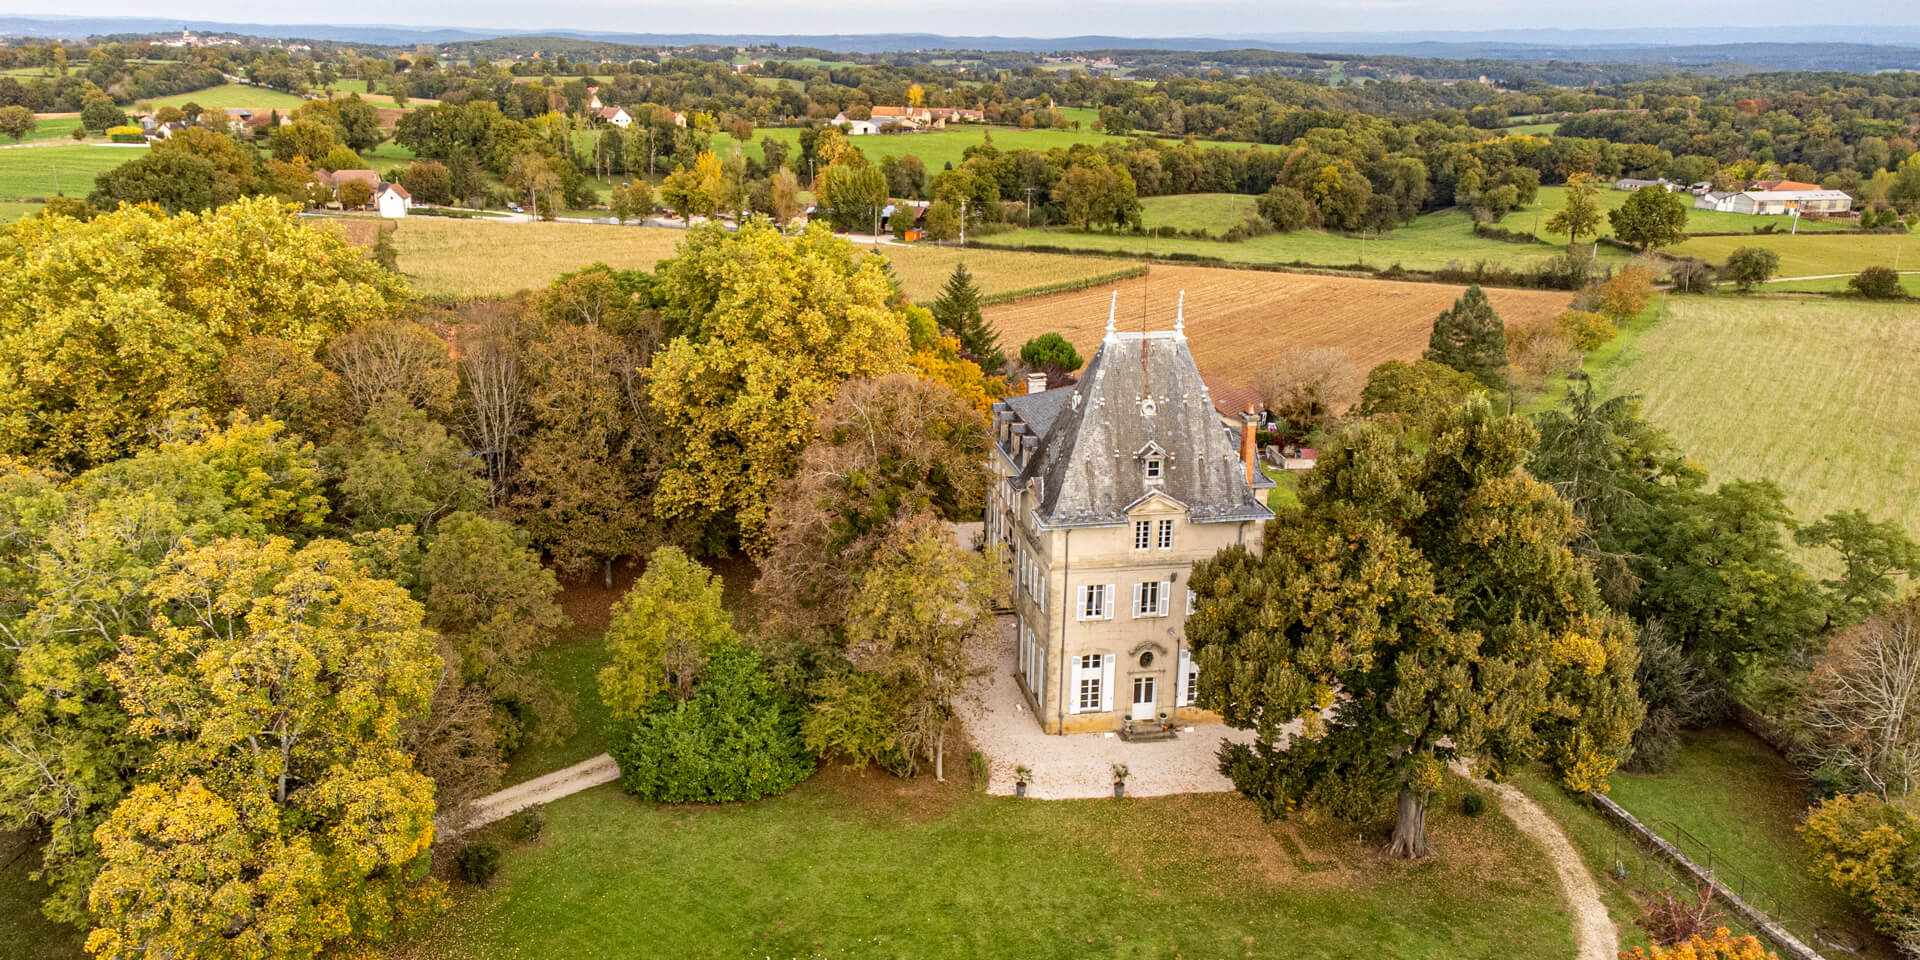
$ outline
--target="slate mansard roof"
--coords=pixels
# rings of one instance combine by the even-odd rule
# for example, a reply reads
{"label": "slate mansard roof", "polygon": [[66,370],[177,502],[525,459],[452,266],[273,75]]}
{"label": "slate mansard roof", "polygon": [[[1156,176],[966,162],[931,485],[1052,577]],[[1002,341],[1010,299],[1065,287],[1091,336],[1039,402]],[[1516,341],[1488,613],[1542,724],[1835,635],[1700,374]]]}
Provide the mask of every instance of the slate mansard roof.
{"label": "slate mansard roof", "polygon": [[[1271,519],[1263,494],[1274,484],[1261,473],[1250,487],[1234,437],[1225,429],[1189,350],[1182,321],[1171,332],[1117,333],[1110,322],[1104,340],[1075,385],[1006,399],[995,406],[995,440],[1015,469],[1015,487],[1035,489],[1040,523],[1050,527],[1111,525],[1125,522],[1128,511],[1151,494],[1160,493],[1184,505],[1196,523]],[[1144,462],[1150,455],[1162,458],[1162,478],[1149,480]]]}

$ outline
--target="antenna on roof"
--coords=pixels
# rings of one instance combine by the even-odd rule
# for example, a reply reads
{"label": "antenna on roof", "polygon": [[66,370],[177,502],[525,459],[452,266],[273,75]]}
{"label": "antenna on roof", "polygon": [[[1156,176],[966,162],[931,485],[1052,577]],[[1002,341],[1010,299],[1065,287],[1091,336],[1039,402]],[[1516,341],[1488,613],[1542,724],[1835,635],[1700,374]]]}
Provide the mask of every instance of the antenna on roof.
{"label": "antenna on roof", "polygon": [[1184,337],[1184,290],[1181,290],[1178,296],[1176,318],[1174,329],[1175,333],[1179,336]]}

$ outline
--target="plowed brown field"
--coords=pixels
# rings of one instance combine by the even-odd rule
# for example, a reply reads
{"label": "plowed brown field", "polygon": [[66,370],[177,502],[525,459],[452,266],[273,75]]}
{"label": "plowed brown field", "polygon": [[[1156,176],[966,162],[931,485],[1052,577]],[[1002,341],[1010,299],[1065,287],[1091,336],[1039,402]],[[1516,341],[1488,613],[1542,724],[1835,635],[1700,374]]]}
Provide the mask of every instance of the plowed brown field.
{"label": "plowed brown field", "polygon": [[[1177,297],[1185,290],[1186,333],[1202,374],[1246,386],[1287,347],[1340,346],[1362,371],[1391,359],[1415,360],[1426,347],[1435,315],[1450,306],[1464,288],[1436,284],[1244,270],[1155,265],[1145,277],[1096,288],[987,307],[982,313],[996,328],[1009,355],[1030,338],[1049,331],[1061,333],[1084,357],[1091,357],[1103,334],[1111,292],[1119,290],[1118,328],[1126,330],[1172,328]],[[1496,310],[1509,326],[1539,323],[1567,309],[1572,296],[1564,291],[1488,290]]]}

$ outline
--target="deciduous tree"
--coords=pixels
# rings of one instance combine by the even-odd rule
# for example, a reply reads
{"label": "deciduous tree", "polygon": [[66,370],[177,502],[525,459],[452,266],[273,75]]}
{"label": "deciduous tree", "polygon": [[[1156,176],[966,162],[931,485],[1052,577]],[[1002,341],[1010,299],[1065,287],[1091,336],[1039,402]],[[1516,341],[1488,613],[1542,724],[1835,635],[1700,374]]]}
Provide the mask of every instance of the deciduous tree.
{"label": "deciduous tree", "polygon": [[1603,215],[1597,196],[1597,190],[1586,175],[1576,174],[1568,179],[1565,195],[1565,205],[1548,220],[1546,228],[1550,233],[1568,233],[1570,243],[1578,243],[1582,236],[1596,235],[1602,221]]}
{"label": "deciduous tree", "polygon": [[1679,244],[1687,239],[1686,226],[1690,203],[1688,194],[1668,191],[1663,185],[1648,185],[1640,188],[1627,198],[1621,207],[1608,213],[1608,218],[1615,236],[1622,241],[1644,250]]}
{"label": "deciduous tree", "polygon": [[[1196,566],[1191,581],[1200,601],[1187,629],[1200,670],[1200,703],[1256,734],[1255,744],[1223,746],[1221,767],[1271,818],[1305,800],[1350,816],[1370,816],[1384,796],[1398,792],[1399,815],[1388,850],[1398,856],[1425,856],[1425,807],[1448,762],[1460,757],[1495,775],[1532,757],[1545,757],[1569,787],[1594,790],[1625,755],[1642,712],[1632,684],[1636,658],[1631,628],[1602,605],[1588,569],[1568,548],[1577,527],[1567,504],[1522,469],[1535,438],[1524,420],[1494,417],[1486,397],[1474,397],[1437,424],[1419,452],[1404,437],[1368,423],[1348,432],[1301,486],[1301,506],[1270,523],[1261,557],[1238,546]],[[1289,742],[1280,728],[1298,718],[1306,728]]]}
{"label": "deciduous tree", "polygon": [[366,949],[403,931],[440,904],[439,885],[426,876],[433,832],[433,786],[400,749],[400,725],[425,711],[437,662],[417,604],[393,583],[367,577],[342,542],[321,540],[297,550],[284,538],[266,541],[224,540],[178,552],[146,590],[157,612],[153,635],[129,637],[109,673],[123,696],[134,733],[158,745],[146,771],[151,781],[135,789],[98,831],[104,867],[91,886],[89,952],[113,960],[168,954],[200,954],[216,943],[218,956],[314,957],[331,950]]}
{"label": "deciduous tree", "polygon": [[221,360],[241,341],[266,334],[309,348],[350,324],[392,316],[406,299],[399,281],[335,234],[299,224],[289,206],[248,198],[207,214],[168,218],[150,210],[121,210],[85,223],[67,218],[29,219],[11,228],[12,243],[0,252],[0,452],[77,470],[152,444],[150,430],[177,410],[218,405]]}
{"label": "deciduous tree", "polygon": [[911,347],[906,306],[893,303],[892,288],[879,264],[866,260],[855,266],[850,245],[817,227],[795,238],[785,238],[769,226],[750,222],[733,234],[715,227],[693,231],[657,279],[670,345],[654,357],[646,382],[653,409],[682,453],[662,467],[655,509],[725,535],[734,530],[754,555],[763,554],[768,545],[766,523],[777,485],[793,475],[812,426],[813,410],[843,382],[907,369]]}

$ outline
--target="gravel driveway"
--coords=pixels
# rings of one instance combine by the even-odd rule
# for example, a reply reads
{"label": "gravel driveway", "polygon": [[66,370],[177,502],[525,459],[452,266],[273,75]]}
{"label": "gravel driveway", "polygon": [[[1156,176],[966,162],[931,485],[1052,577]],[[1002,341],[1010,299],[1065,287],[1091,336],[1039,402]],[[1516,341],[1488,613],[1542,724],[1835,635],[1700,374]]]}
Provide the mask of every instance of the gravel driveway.
{"label": "gravel driveway", "polygon": [[988,760],[991,772],[987,793],[995,795],[1014,794],[1014,767],[1024,764],[1034,771],[1027,796],[1045,799],[1074,799],[1112,796],[1112,764],[1125,763],[1131,772],[1125,791],[1130,796],[1232,791],[1232,783],[1217,771],[1215,753],[1222,739],[1251,742],[1254,734],[1217,724],[1198,724],[1172,741],[1129,743],[1112,734],[1047,735],[1031,713],[1014,677],[1016,662],[1013,618],[1001,617],[1001,628],[990,648],[975,650],[976,665],[992,668],[979,689],[979,699],[962,706],[961,718],[974,745]]}

